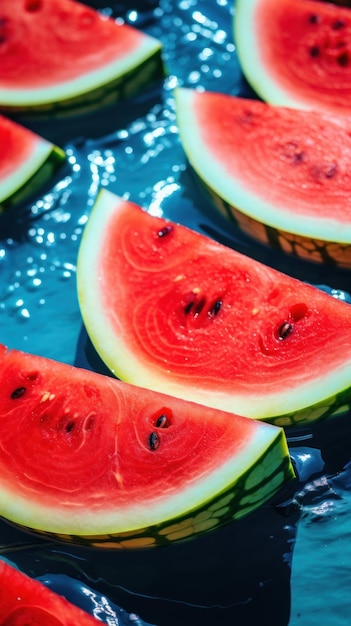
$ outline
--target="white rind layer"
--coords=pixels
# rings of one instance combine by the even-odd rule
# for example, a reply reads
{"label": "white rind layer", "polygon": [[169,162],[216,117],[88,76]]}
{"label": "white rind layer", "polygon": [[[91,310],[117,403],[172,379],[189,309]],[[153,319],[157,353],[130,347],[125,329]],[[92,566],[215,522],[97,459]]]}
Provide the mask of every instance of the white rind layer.
{"label": "white rind layer", "polygon": [[0,203],[5,201],[17,192],[33,177],[49,158],[55,148],[51,143],[39,137],[33,144],[31,153],[25,161],[16,165],[15,171],[1,178],[0,191]]}
{"label": "white rind layer", "polygon": [[39,88],[31,87],[27,89],[7,89],[0,86],[0,105],[4,107],[17,107],[22,108],[53,104],[78,97],[109,84],[138,68],[139,65],[147,60],[160,51],[161,47],[161,43],[157,40],[147,35],[143,35],[136,51],[132,53],[128,53],[125,57],[114,60],[108,64],[70,80],[46,87]]}

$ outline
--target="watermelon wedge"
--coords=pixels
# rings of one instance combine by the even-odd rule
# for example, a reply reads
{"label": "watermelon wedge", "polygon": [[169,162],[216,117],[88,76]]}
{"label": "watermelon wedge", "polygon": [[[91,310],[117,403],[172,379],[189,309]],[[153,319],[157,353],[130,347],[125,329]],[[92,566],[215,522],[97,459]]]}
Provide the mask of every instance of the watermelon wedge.
{"label": "watermelon wedge", "polygon": [[187,157],[220,211],[246,233],[266,244],[307,260],[347,267],[351,267],[351,119],[314,112],[269,105],[260,101],[240,98],[224,94],[180,88],[175,91],[177,116],[181,140]]}
{"label": "watermelon wedge", "polygon": [[87,331],[96,350],[114,374],[124,380],[200,403],[284,426],[309,423],[349,409],[351,397],[351,308],[346,304],[317,289],[270,268],[185,227],[153,215],[103,189],[99,195],[88,220],[81,242],[78,259],[78,293],[81,310]]}
{"label": "watermelon wedge", "polygon": [[71,603],[62,596],[56,593],[37,580],[31,578],[5,561],[0,559],[0,622],[2,626],[98,626],[101,622]]}
{"label": "watermelon wedge", "polygon": [[94,9],[74,0],[2,0],[0,10],[0,108],[4,111],[54,113],[89,109],[114,102],[123,97],[134,95],[144,88],[154,79],[162,75],[161,42],[126,24],[119,23],[101,14]]}
{"label": "watermelon wedge", "polygon": [[234,21],[234,35],[239,60],[245,77],[259,96],[270,103],[304,109],[311,109],[349,116],[351,109],[351,13],[350,8],[329,2],[313,0],[237,0]]}
{"label": "watermelon wedge", "polygon": [[190,538],[217,528],[245,515],[269,500],[294,475],[283,430],[272,426],[123,383],[110,377],[0,346],[0,374],[2,383],[0,401],[0,516],[20,526],[64,541],[110,548],[146,548]]}
{"label": "watermelon wedge", "polygon": [[31,131],[0,114],[0,144],[2,148],[0,156],[0,212],[6,208],[26,199],[49,180],[56,170],[65,160],[65,151]]}

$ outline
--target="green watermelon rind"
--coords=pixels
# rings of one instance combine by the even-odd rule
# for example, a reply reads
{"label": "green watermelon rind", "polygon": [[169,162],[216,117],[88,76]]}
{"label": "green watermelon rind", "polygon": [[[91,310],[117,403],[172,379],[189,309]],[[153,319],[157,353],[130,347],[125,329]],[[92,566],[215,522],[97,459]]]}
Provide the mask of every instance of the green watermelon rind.
{"label": "green watermelon rind", "polygon": [[241,231],[265,245],[293,256],[309,261],[326,264],[347,269],[351,267],[351,243],[343,243],[319,239],[286,231],[257,220],[248,215],[226,200],[203,180],[199,171],[192,168],[200,187],[223,216],[227,218]]}
{"label": "green watermelon rind", "polygon": [[[28,524],[28,508],[24,502],[22,507],[18,503],[10,506],[11,513],[2,506],[0,513],[2,517],[27,531],[44,536],[48,539],[85,546],[110,549],[139,549],[150,548],[188,540],[215,530],[249,514],[271,501],[284,486],[294,480],[295,476],[283,429],[277,429],[274,438],[262,454],[252,461],[252,465],[219,491],[214,493],[207,500],[205,495],[203,501],[194,507],[191,498],[186,512],[153,524],[114,532],[112,527],[107,533],[105,529],[100,533],[97,529],[89,532],[89,511],[85,511],[84,520],[86,528],[79,532],[72,530],[72,520],[68,518],[63,528],[52,531],[54,513],[52,509],[43,514],[39,512],[40,506],[34,510],[34,523]],[[46,517],[48,521],[47,528],[44,529]],[[17,515],[12,514],[17,508]],[[2,498],[2,502],[6,502],[6,498]]]}
{"label": "green watermelon rind", "polygon": [[162,57],[162,45],[158,40],[148,37],[141,48],[128,58],[128,63],[117,61],[106,68],[100,69],[82,77],[54,87],[28,90],[20,89],[16,90],[0,88],[0,108],[4,113],[9,112],[17,114],[28,114],[37,116],[75,114],[92,111],[98,107],[112,105],[122,100],[136,96],[145,88],[163,79],[166,73]]}
{"label": "green watermelon rind", "polygon": [[290,413],[283,414],[274,417],[274,420],[262,418],[262,421],[268,421],[277,426],[285,428],[293,426],[305,425],[309,424],[346,413],[351,409],[351,387],[350,387],[342,391],[321,401],[297,411]]}
{"label": "green watermelon rind", "polygon": [[39,140],[34,150],[29,159],[17,166],[15,172],[0,181],[0,213],[29,199],[50,180],[57,170],[66,161],[66,153],[60,148],[46,141]]}

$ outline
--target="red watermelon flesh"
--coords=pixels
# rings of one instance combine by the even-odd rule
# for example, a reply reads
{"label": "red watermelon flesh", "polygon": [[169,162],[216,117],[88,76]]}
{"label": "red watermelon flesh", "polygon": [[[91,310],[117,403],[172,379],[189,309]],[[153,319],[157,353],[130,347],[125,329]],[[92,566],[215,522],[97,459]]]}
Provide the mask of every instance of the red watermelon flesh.
{"label": "red watermelon flesh", "polygon": [[278,227],[305,235],[313,235],[328,240],[333,232],[334,241],[351,241],[351,214],[349,201],[351,189],[351,119],[333,117],[316,112],[273,106],[262,102],[218,93],[181,89],[176,91],[179,99],[179,121],[182,131],[182,140],[191,161],[204,180],[211,183],[211,187],[233,204],[238,197],[239,209],[246,190],[251,197],[243,208],[254,217],[274,227]]}
{"label": "red watermelon flesh", "polygon": [[244,514],[270,497],[292,474],[286,443],[281,429],[129,385],[108,377],[17,351],[8,351],[2,345],[0,356],[1,393],[0,400],[0,515],[30,529],[55,534],[69,541],[71,535],[77,540],[110,546],[112,535],[118,547],[143,547],[205,532]]}
{"label": "red watermelon flesh", "polygon": [[0,114],[0,143],[1,147],[0,162],[0,210],[5,207],[18,201],[23,200],[26,195],[32,192],[50,178],[54,171],[65,159],[65,152],[33,132],[5,117]]}
{"label": "red watermelon flesh", "polygon": [[40,582],[31,578],[6,562],[0,559],[0,622],[2,626],[97,626],[101,622],[50,589]]}
{"label": "red watermelon flesh", "polygon": [[[1,33],[2,37],[1,50],[1,70],[0,85],[16,88],[46,87],[75,79],[81,75],[98,69],[107,62],[112,62],[115,58],[128,57],[139,41],[139,31],[127,25],[117,24],[114,20],[104,17],[92,8],[72,0],[1,0]],[[18,54],[25,41],[26,56]]]}
{"label": "red watermelon flesh", "polygon": [[341,406],[350,402],[351,350],[351,307],[312,287],[274,270],[181,225],[151,215],[136,205],[127,202],[104,190],[99,196],[85,228],[78,257],[78,294],[84,322],[96,350],[115,374],[124,380],[212,406],[284,425],[312,421],[333,413]]}
{"label": "red watermelon flesh", "polygon": [[316,0],[237,0],[234,26],[239,59],[245,75],[256,91],[263,99],[276,104],[328,111],[348,116],[350,112],[351,82],[351,13],[349,8]]}
{"label": "red watermelon flesh", "polygon": [[32,157],[35,151],[34,134],[26,128],[15,123],[4,116],[0,116],[0,143],[2,148],[0,158],[0,176],[2,181],[10,174],[21,165],[22,161],[26,161]]}
{"label": "red watermelon flesh", "polygon": [[351,123],[348,118],[315,111],[308,111],[270,105],[261,101],[219,93],[179,88],[176,90],[177,118],[182,144],[190,163],[202,180],[218,208],[247,233],[266,243],[310,260],[351,267],[351,210],[350,203],[351,181]]}
{"label": "red watermelon flesh", "polygon": [[2,0],[0,8],[0,37],[1,41],[0,56],[0,106],[5,107],[23,109],[70,100],[120,79],[160,52],[161,44],[155,39],[128,25],[107,17],[92,8],[74,0]]}

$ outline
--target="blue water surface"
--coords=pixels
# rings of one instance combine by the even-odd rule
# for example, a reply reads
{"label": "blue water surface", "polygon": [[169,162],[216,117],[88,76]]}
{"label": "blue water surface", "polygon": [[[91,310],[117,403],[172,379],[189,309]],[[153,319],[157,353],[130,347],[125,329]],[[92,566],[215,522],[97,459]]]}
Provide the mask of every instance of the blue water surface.
{"label": "blue water surface", "polygon": [[[54,181],[29,203],[0,217],[0,341],[8,346],[99,371],[105,371],[84,331],[76,294],[76,260],[82,232],[99,189],[106,188],[152,211],[187,225],[268,264],[322,288],[336,297],[350,301],[350,273],[293,259],[251,241],[221,217],[199,187],[187,163],[180,143],[175,116],[173,90],[178,84],[247,96],[253,96],[241,73],[232,34],[235,4],[227,0],[152,0],[117,2],[92,0],[88,3],[162,40],[167,77],[132,101],[77,118],[41,120],[17,119],[63,147],[69,159]],[[157,626],[251,624],[307,626],[321,622],[325,626],[349,625],[351,612],[350,581],[350,539],[351,447],[348,414],[308,431],[293,432],[288,442],[298,476],[298,483],[270,504],[233,525],[188,543],[130,554],[85,550],[45,541],[20,532],[6,524],[0,525],[0,553],[32,576],[36,576],[91,612],[97,611],[99,619],[110,624],[151,622]]]}

